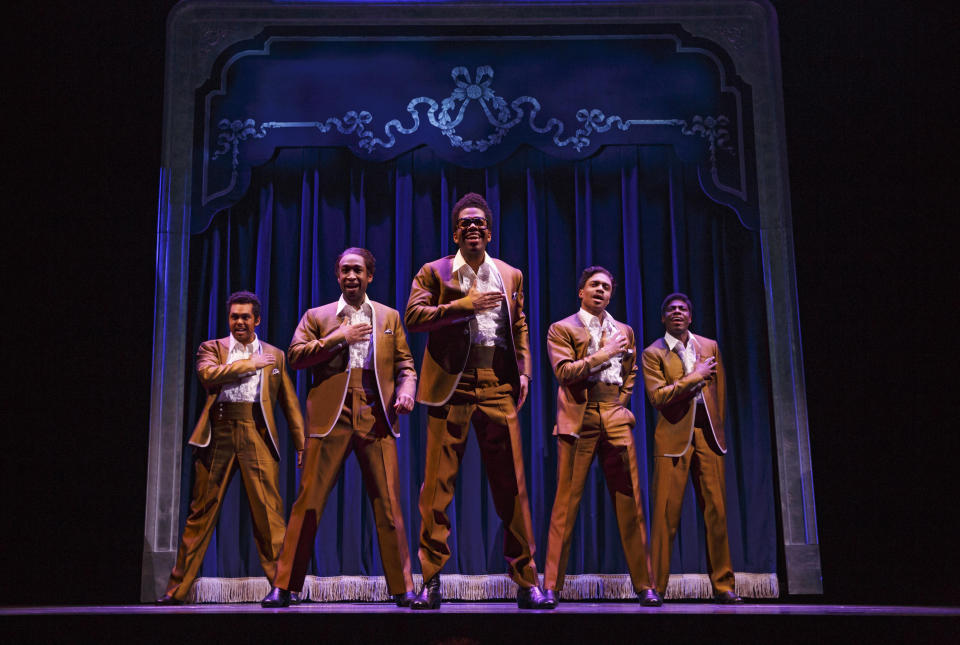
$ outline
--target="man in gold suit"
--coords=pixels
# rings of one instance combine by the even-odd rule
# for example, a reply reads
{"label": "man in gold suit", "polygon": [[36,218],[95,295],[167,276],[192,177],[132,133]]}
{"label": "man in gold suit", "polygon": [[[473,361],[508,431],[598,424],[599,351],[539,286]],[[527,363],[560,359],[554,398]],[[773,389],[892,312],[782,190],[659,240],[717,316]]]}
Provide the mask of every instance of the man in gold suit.
{"label": "man in gold suit", "polygon": [[689,297],[682,293],[667,295],[661,306],[661,319],[667,332],[643,351],[642,360],[646,394],[659,413],[654,438],[654,457],[652,531],[652,552],[657,590],[664,595],[669,578],[672,544],[679,524],[683,497],[688,477],[692,476],[698,504],[703,514],[706,531],[707,564],[715,601],[724,604],[736,604],[744,602],[736,592],[726,526],[724,455],[726,451],[724,428],[726,379],[717,342],[689,331],[694,308]]}
{"label": "man in gold suit", "polygon": [[578,296],[582,306],[577,313],[551,325],[547,335],[547,347],[551,365],[560,384],[557,396],[557,423],[553,431],[558,437],[557,492],[552,511],[544,577],[544,592],[548,602],[555,606],[558,601],[557,594],[563,587],[571,540],[586,479],[594,456],[599,458],[613,502],[632,583],[642,606],[659,606],[663,601],[653,586],[641,497],[639,474],[632,430],[637,420],[628,408],[636,375],[634,332],[631,327],[617,321],[606,311],[615,287],[613,275],[602,266],[591,266],[584,270],[578,282]]}
{"label": "man in gold suit", "polygon": [[351,246],[336,259],[336,275],[343,294],[338,301],[306,311],[298,326],[288,351],[293,368],[311,370],[311,385],[307,402],[309,437],[299,493],[291,512],[273,587],[261,604],[265,607],[288,607],[293,595],[301,592],[320,517],[347,455],[352,451],[357,457],[373,510],[388,591],[398,606],[408,606],[414,596],[409,553],[399,496],[400,484],[396,443],[398,414],[406,414],[413,410],[417,379],[412,356],[397,311],[370,299],[365,293],[375,274],[375,258],[368,250]]}
{"label": "man in gold suit", "polygon": [[278,401],[286,416],[299,467],[302,460],[304,437],[303,422],[295,389],[286,369],[284,352],[260,340],[254,330],[260,322],[261,303],[255,294],[242,291],[231,295],[227,302],[230,337],[203,342],[198,351],[196,368],[199,379],[208,392],[206,403],[189,441],[195,450],[195,481],[190,509],[166,593],[157,600],[157,604],[179,604],[184,601],[203,561],[229,482],[239,469],[253,517],[253,531],[260,560],[267,577],[273,580],[284,533],[283,506],[278,487],[279,438],[273,410]]}
{"label": "man in gold suit", "polygon": [[528,331],[523,309],[522,272],[488,255],[485,250],[492,237],[492,213],[485,199],[476,193],[465,194],[452,209],[452,231],[459,252],[424,265],[414,278],[405,314],[406,327],[412,332],[429,332],[416,400],[429,407],[424,481],[419,500],[421,523],[419,554],[424,580],[423,590],[410,606],[414,609],[438,609],[442,601],[440,572],[450,555],[447,543],[451,525],[446,511],[454,495],[454,485],[472,422],[475,430],[497,512],[504,525],[504,552],[511,578],[517,585],[518,608],[547,609],[538,581],[534,556],[535,549],[523,462],[521,430],[517,414],[527,396],[531,370]]}

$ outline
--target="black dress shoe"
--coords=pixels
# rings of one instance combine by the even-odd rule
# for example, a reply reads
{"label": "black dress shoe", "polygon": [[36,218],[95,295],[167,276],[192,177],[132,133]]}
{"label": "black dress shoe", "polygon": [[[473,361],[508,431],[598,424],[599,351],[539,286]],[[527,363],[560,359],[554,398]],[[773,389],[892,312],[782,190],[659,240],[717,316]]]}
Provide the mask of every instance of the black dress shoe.
{"label": "black dress shoe", "polygon": [[163,606],[174,606],[183,604],[183,601],[175,598],[169,594],[165,594],[156,600],[155,604]]}
{"label": "black dress shoe", "polygon": [[651,607],[660,607],[663,603],[663,599],[655,589],[652,588],[646,589],[638,593],[638,600],[642,606]]}
{"label": "black dress shoe", "polygon": [[538,586],[534,586],[527,588],[518,587],[517,596],[517,604],[519,609],[554,609],[556,605],[550,605],[545,596]]}
{"label": "black dress shoe", "polygon": [[392,598],[397,607],[410,607],[413,601],[418,597],[416,593],[412,591],[407,591],[402,593],[393,594]]}
{"label": "black dress shoe", "polygon": [[442,602],[442,596],[440,586],[440,577],[437,573],[429,580],[425,582],[421,591],[410,603],[410,608],[414,610],[438,610]]}
{"label": "black dress shoe", "polygon": [[264,608],[279,608],[288,607],[291,603],[291,591],[273,586],[269,594],[261,601],[261,606]]}
{"label": "black dress shoe", "polygon": [[559,603],[558,597],[555,591],[551,589],[543,589],[544,604],[544,608],[549,609],[553,609],[557,607]]}
{"label": "black dress shoe", "polygon": [[290,605],[300,605],[303,600],[300,592],[296,592],[290,591]]}
{"label": "black dress shoe", "polygon": [[719,604],[743,604],[743,600],[735,591],[724,591],[716,594],[714,598],[714,601]]}

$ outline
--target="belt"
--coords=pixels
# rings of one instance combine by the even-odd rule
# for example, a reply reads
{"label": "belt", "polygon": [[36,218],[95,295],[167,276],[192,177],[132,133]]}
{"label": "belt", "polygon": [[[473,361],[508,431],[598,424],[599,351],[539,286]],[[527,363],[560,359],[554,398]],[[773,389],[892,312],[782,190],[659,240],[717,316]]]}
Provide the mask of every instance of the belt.
{"label": "belt", "polygon": [[467,369],[496,368],[507,365],[508,355],[507,351],[495,346],[491,346],[471,345],[464,368]]}
{"label": "belt", "polygon": [[254,419],[255,412],[259,412],[259,404],[251,402],[215,402],[211,410],[211,416],[214,421],[229,420],[243,420]]}
{"label": "belt", "polygon": [[587,391],[587,398],[589,402],[615,402],[619,401],[620,393],[620,386],[615,384],[610,384],[599,382],[591,384]]}

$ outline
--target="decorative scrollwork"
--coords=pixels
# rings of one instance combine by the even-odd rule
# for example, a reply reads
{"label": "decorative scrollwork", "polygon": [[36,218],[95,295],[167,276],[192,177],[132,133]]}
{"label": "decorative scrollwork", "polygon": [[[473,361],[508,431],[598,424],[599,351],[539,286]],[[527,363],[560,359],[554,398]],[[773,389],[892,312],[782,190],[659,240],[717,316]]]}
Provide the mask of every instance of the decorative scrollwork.
{"label": "decorative scrollwork", "polygon": [[278,122],[274,121],[264,122],[257,126],[254,119],[234,120],[222,119],[218,124],[219,133],[217,141],[218,146],[211,157],[212,161],[230,152],[232,156],[232,165],[235,171],[239,164],[239,143],[251,138],[264,138],[268,130],[276,128],[311,127],[325,133],[335,128],[341,133],[348,134],[355,132],[362,137],[369,137],[373,135],[364,127],[372,121],[372,114],[366,110],[357,111],[351,110],[346,113],[342,119],[331,117],[322,122]]}
{"label": "decorative scrollwork", "polygon": [[730,139],[728,129],[729,119],[722,115],[715,117],[710,116],[704,117],[697,115],[692,118],[692,125],[683,124],[681,132],[685,135],[697,135],[708,140],[709,156],[712,168],[716,166],[716,152],[719,148],[734,155],[734,150],[729,144]]}
{"label": "decorative scrollwork", "polygon": [[[398,119],[393,119],[384,124],[382,138],[369,127],[373,120],[371,112],[364,110],[350,110],[342,118],[330,117],[323,121],[301,122],[264,122],[257,126],[254,119],[234,120],[223,119],[217,124],[220,131],[212,161],[231,152],[234,171],[239,167],[239,143],[252,138],[263,138],[271,128],[312,127],[324,133],[334,129],[343,134],[357,134],[359,148],[371,153],[378,147],[390,148],[396,145],[398,135],[411,135],[421,127],[421,107],[426,106],[427,121],[447,137],[451,146],[467,152],[483,152],[501,143],[509,131],[526,120],[530,129],[539,134],[551,134],[554,145],[561,147],[570,146],[579,152],[591,145],[591,135],[612,130],[626,131],[635,126],[679,127],[684,136],[698,136],[707,139],[711,166],[715,169],[717,150],[736,154],[730,145],[729,120],[726,116],[693,116],[690,121],[678,118],[662,119],[624,119],[616,114],[608,116],[600,109],[579,109],[574,116],[580,125],[571,136],[564,138],[565,125],[562,119],[550,116],[542,126],[535,121],[541,110],[541,103],[532,96],[521,96],[508,103],[491,88],[495,71],[488,65],[478,66],[472,78],[466,67],[459,66],[452,69],[451,76],[456,86],[449,96],[439,101],[423,96],[412,99],[405,108],[412,122],[406,126]],[[478,104],[493,130],[482,139],[465,139],[456,131],[472,103]]]}

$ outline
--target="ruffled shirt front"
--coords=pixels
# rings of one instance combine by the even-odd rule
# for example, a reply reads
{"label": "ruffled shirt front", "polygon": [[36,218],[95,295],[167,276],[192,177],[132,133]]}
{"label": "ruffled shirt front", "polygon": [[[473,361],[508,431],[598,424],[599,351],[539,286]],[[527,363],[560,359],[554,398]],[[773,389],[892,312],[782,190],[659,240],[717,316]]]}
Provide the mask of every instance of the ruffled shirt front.
{"label": "ruffled shirt front", "polygon": [[[509,348],[507,340],[507,324],[508,316],[505,308],[507,304],[504,298],[500,307],[482,311],[476,314],[470,322],[471,344],[486,346],[495,346],[505,349]],[[495,264],[490,256],[484,252],[484,260],[476,273],[459,251],[453,261],[453,272],[458,274],[462,291],[467,292],[474,286],[479,293],[494,291],[504,293],[502,278]]]}
{"label": "ruffled shirt front", "polygon": [[[599,351],[601,341],[604,336],[608,337],[619,332],[610,313],[604,312],[603,320],[581,308],[578,312],[580,320],[588,330],[590,335],[590,341],[588,347],[588,355],[592,355]],[[599,366],[595,370],[587,379],[592,382],[599,382],[623,386],[622,371],[622,355],[617,354],[607,362]]]}
{"label": "ruffled shirt front", "polygon": [[[258,401],[261,378],[260,370],[255,370],[242,375],[239,380],[223,385],[217,400],[224,402],[253,402]],[[245,345],[237,341],[235,337],[231,335],[227,361],[227,365],[240,360],[248,359],[255,353],[261,353],[262,349],[256,334],[251,343]]]}
{"label": "ruffled shirt front", "polygon": [[[358,309],[347,303],[341,294],[337,309],[337,316],[350,325],[367,324],[372,325],[372,305],[369,298],[365,293],[363,302]],[[371,369],[371,344],[369,339],[349,345],[349,351],[350,355],[349,368]]]}

